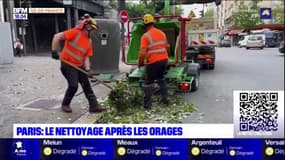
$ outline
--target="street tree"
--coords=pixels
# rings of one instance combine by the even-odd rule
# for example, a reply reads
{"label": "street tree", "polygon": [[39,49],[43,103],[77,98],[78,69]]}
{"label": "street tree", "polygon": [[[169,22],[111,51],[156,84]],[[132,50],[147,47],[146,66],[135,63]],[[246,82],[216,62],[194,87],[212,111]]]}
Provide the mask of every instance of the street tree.
{"label": "street tree", "polygon": [[250,6],[246,6],[243,4],[240,5],[238,11],[231,17],[233,22],[233,27],[236,28],[242,29],[254,27],[254,26],[259,25],[264,23],[260,18],[259,11],[260,9],[257,4],[258,4],[259,1],[253,1],[248,5]]}
{"label": "street tree", "polygon": [[[135,3],[131,1],[127,1],[126,5],[126,9],[128,12],[130,17],[141,17],[145,14],[153,14],[157,13],[163,15],[163,9],[158,11],[157,12],[158,5],[164,5],[164,0],[142,0],[137,3]],[[174,7],[175,11],[170,11],[170,13],[175,13],[175,15],[182,15],[183,11],[182,7],[176,6]],[[173,8],[171,7],[170,7],[171,9]]]}
{"label": "street tree", "polygon": [[284,1],[281,1],[281,5],[277,7],[272,9],[272,13],[273,23],[276,24],[284,24]]}
{"label": "street tree", "polygon": [[214,9],[210,8],[212,9],[208,9],[204,14],[204,17],[213,17],[214,13]]}

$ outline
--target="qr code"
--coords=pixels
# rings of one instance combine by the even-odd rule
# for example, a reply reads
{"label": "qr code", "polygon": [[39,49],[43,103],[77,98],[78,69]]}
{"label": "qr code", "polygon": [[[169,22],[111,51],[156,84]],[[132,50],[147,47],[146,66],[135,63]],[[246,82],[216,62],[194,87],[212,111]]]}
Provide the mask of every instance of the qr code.
{"label": "qr code", "polygon": [[278,98],[278,93],[276,92],[252,92],[248,93],[244,92],[241,92],[239,96],[239,109],[240,115],[239,119],[240,127],[239,125],[240,131],[277,131],[278,129],[278,104],[277,106]]}

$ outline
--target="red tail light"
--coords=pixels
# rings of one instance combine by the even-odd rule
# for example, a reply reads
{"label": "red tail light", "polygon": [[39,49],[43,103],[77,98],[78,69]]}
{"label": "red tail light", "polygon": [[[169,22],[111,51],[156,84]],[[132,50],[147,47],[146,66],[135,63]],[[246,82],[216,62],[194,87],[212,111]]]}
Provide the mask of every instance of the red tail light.
{"label": "red tail light", "polygon": [[190,88],[190,84],[186,83],[182,83],[181,85],[180,83],[180,90],[185,91],[189,90]]}
{"label": "red tail light", "polygon": [[211,64],[213,63],[213,59],[206,59],[207,62]]}

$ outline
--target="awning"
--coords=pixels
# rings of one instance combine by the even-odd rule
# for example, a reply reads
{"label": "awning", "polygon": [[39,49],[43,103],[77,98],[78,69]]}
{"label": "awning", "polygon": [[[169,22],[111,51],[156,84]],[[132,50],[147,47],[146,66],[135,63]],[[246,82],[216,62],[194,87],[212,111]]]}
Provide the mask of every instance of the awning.
{"label": "awning", "polygon": [[243,32],[243,29],[233,29],[229,31],[225,34],[230,35],[237,35],[242,32]]}
{"label": "awning", "polygon": [[282,24],[262,24],[264,25],[259,25],[254,27],[254,29],[267,29],[276,30],[280,30],[280,31],[284,30],[284,25]]}

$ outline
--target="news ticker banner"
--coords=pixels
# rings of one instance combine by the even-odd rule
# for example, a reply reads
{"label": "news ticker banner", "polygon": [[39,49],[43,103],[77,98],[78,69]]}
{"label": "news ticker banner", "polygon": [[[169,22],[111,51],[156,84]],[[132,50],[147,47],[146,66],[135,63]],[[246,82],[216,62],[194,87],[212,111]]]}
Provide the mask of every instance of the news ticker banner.
{"label": "news ticker banner", "polygon": [[[26,138],[30,139],[45,138],[73,138],[71,139],[78,138],[161,138],[165,139],[169,138],[173,139],[178,138],[284,138],[284,134],[275,134],[275,132],[280,132],[280,124],[284,124],[279,122],[279,129],[272,131],[261,130],[251,131],[246,130],[244,131],[239,130],[239,133],[246,133],[250,132],[252,134],[249,136],[240,136],[236,134],[235,124],[13,124],[13,138]],[[281,132],[284,133],[284,130]]]}
{"label": "news ticker banner", "polygon": [[156,160],[224,160],[228,159],[235,160],[284,160],[284,138],[282,139],[74,139],[4,139],[0,139],[0,154],[1,160],[75,160],[135,160],[139,159]]}
{"label": "news ticker banner", "polygon": [[169,138],[173,139],[178,138],[233,138],[234,135],[233,130],[233,124],[13,124],[13,138],[26,138],[30,139],[45,138],[56,138],[60,139],[65,138],[72,138],[70,139],[79,138],[161,138],[165,139]]}

